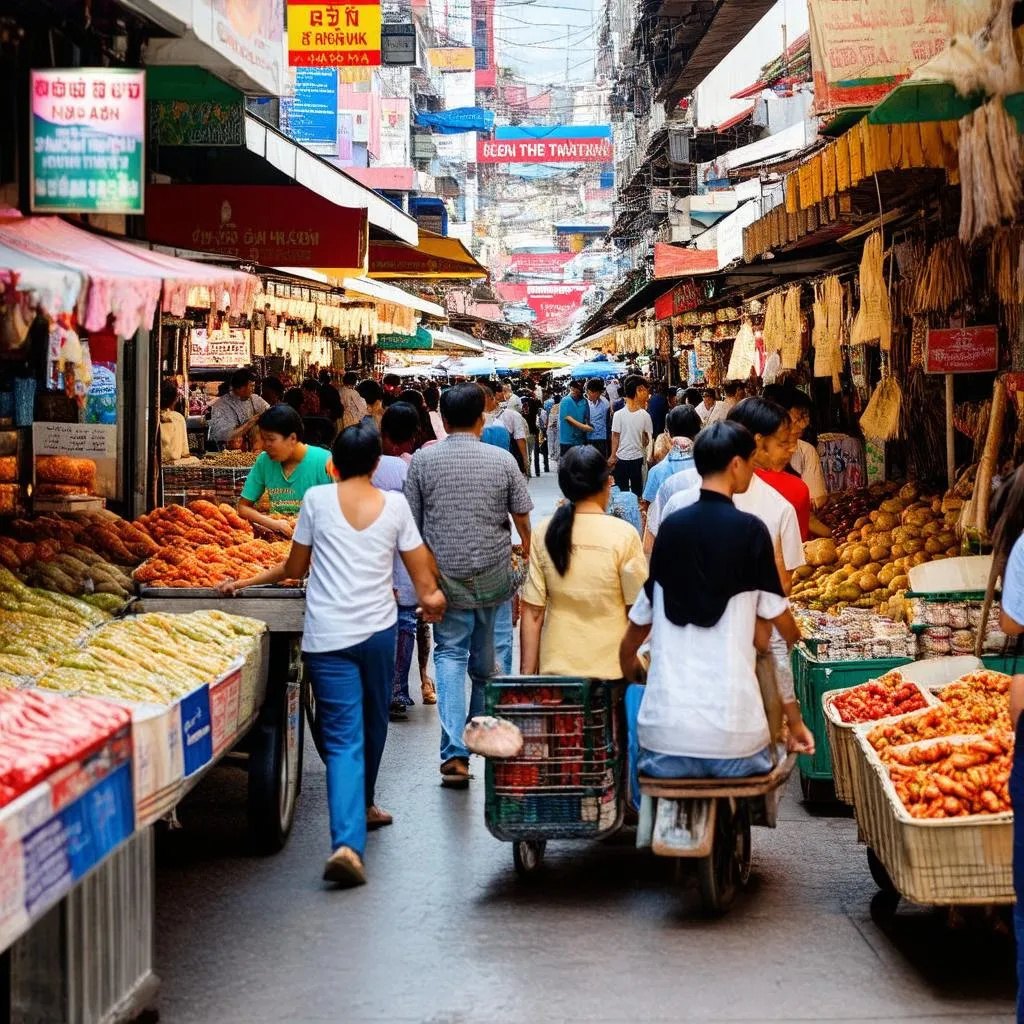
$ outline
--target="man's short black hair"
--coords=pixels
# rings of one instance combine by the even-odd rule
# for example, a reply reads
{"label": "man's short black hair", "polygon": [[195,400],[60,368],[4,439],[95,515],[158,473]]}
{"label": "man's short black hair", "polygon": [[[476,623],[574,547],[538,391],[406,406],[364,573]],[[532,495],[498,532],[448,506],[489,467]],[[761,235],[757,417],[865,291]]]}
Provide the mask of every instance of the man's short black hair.
{"label": "man's short black hair", "polygon": [[804,410],[810,412],[812,408],[812,402],[809,396],[797,387],[791,385],[786,387],[783,393],[775,400],[787,410],[798,409]]}
{"label": "man's short black hair", "polygon": [[572,378],[569,384],[570,390],[574,389],[585,390],[585,381],[581,378]]}
{"label": "man's short black hair", "polygon": [[[263,379],[261,387],[261,393],[264,398],[267,398],[268,391],[275,396],[279,402],[284,394],[284,387],[280,379],[275,376],[268,376]],[[270,404],[276,404],[276,402],[270,402]]]}
{"label": "man's short black hair", "polygon": [[595,392],[599,393],[604,391],[604,382],[598,378],[591,378],[586,385],[586,390],[589,392]]}
{"label": "man's short black hair", "polygon": [[257,424],[260,430],[281,435],[285,439],[294,434],[299,442],[304,439],[304,425],[301,415],[290,405],[281,403],[271,407],[262,413]]}
{"label": "man's short black hair", "polygon": [[250,369],[244,368],[235,371],[231,376],[229,381],[231,389],[240,389],[252,383],[256,380],[256,374]]}
{"label": "man's short black hair", "polygon": [[408,402],[399,401],[394,403],[384,412],[381,422],[381,434],[396,445],[405,443],[415,436],[420,427],[420,419],[416,408]]}
{"label": "man's short black hair", "polygon": [[466,430],[472,428],[484,414],[484,393],[476,383],[467,382],[453,386],[442,394],[440,400],[440,409],[443,419],[451,429]]}
{"label": "man's short black hair", "polygon": [[716,401],[717,401],[718,397],[716,389],[711,387],[709,387],[704,389],[703,394],[703,398],[707,398],[709,397]]}
{"label": "man's short black hair", "polygon": [[171,409],[177,403],[179,395],[178,388],[175,382],[170,380],[165,380],[161,382],[160,401],[160,406],[161,410]]}
{"label": "man's short black hair", "polygon": [[736,404],[729,413],[728,420],[741,424],[753,435],[768,437],[774,435],[781,427],[789,422],[788,411],[775,401],[758,397],[750,397]]}
{"label": "man's short black hair", "polygon": [[697,406],[702,403],[703,396],[699,388],[693,387],[688,387],[684,393],[684,399],[686,403],[693,407]]}
{"label": "man's short black hair", "polygon": [[354,371],[347,371],[342,378],[342,382],[344,386],[355,387],[358,381],[358,374]]}
{"label": "man's short black hair", "polygon": [[[493,397],[497,399],[497,386],[491,380],[480,380],[478,385]],[[485,399],[486,401],[486,394]]]}
{"label": "man's short black hair", "polygon": [[727,420],[714,423],[699,432],[696,438],[693,451],[695,467],[702,477],[712,476],[725,470],[736,456],[745,460],[750,458],[756,449],[756,443],[752,434],[741,424]]}
{"label": "man's short black hair", "polygon": [[724,387],[724,392],[727,398],[731,398],[745,390],[745,383],[741,381],[728,381]]}
{"label": "man's short black hair", "polygon": [[700,419],[693,407],[684,404],[676,406],[669,411],[666,417],[666,429],[671,437],[686,437],[692,439],[698,434],[702,427]]}
{"label": "man's short black hair", "polygon": [[381,438],[375,426],[369,423],[361,422],[348,427],[340,433],[334,442],[332,450],[332,460],[341,480],[371,475],[381,456]]}
{"label": "man's short black hair", "polygon": [[624,396],[631,399],[635,398],[640,388],[649,388],[648,382],[640,375],[633,374],[626,377],[622,388]]}
{"label": "man's short black hair", "polygon": [[368,406],[372,406],[383,399],[383,389],[374,379],[367,379],[360,382],[357,386],[356,390],[364,400]]}
{"label": "man's short black hair", "polygon": [[396,374],[391,373],[383,375],[382,384],[386,387],[397,387],[401,385],[401,378]]}
{"label": "man's short black hair", "polygon": [[289,406],[296,410],[300,410],[305,400],[304,394],[301,388],[293,387],[286,391],[282,401]]}

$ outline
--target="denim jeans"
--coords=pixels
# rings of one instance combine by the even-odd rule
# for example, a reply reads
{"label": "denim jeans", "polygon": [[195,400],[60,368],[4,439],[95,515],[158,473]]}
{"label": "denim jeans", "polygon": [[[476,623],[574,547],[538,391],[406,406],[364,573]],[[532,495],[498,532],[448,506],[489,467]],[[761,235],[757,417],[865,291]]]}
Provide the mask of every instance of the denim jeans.
{"label": "denim jeans", "polygon": [[1010,774],[1009,791],[1014,812],[1013,827],[1013,877],[1016,900],[1013,917],[1017,949],[1017,1018],[1018,1024],[1024,1024],[1024,753],[1024,719],[1024,714],[1017,720],[1015,754]]}
{"label": "denim jeans", "polygon": [[417,621],[416,606],[398,606],[397,643],[394,678],[391,699],[393,704],[401,704],[406,707],[414,705],[415,701],[411,697],[409,691],[409,676],[417,633]]}
{"label": "denim jeans", "polygon": [[[441,726],[440,755],[442,762],[454,757],[468,758],[469,754],[461,739],[468,717],[483,713],[484,681],[494,674],[495,660],[494,629],[497,606],[471,609],[449,608],[442,620],[434,625],[434,656],[439,715]],[[471,698],[467,717],[466,684],[467,669],[472,682]]]}
{"label": "denim jeans", "polygon": [[332,850],[345,845],[363,856],[366,838],[366,809],[373,805],[376,780],[387,736],[389,703],[394,676],[397,628],[393,626],[374,634],[359,644],[337,651],[304,654],[316,701],[327,769],[327,791]]}
{"label": "denim jeans", "polygon": [[497,674],[507,676],[512,674],[513,648],[513,599],[497,607],[494,628],[494,639]]}
{"label": "denim jeans", "polygon": [[639,773],[650,776],[671,779],[702,778],[737,778],[771,773],[773,767],[770,748],[767,746],[755,754],[747,757],[727,759],[677,756],[648,751],[640,748],[638,762]]}

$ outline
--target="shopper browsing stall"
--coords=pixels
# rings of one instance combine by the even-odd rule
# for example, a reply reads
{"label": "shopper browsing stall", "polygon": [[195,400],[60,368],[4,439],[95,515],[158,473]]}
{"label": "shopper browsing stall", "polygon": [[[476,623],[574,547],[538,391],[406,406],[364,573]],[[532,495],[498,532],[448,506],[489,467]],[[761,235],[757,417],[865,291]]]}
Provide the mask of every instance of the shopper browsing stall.
{"label": "shopper browsing stall", "polygon": [[[292,524],[290,520],[274,518],[273,514],[296,515],[309,488],[332,482],[331,452],[303,443],[304,425],[301,416],[288,405],[281,404],[268,409],[259,419],[258,423],[264,450],[258,457],[247,478],[238,505],[238,512],[241,517],[287,537],[292,536]],[[264,514],[256,507],[264,494],[268,495],[271,515]]]}
{"label": "shopper browsing stall", "polygon": [[229,380],[229,390],[214,402],[210,409],[209,441],[211,449],[236,448],[245,446],[261,415],[271,407],[264,399],[254,393],[255,374],[251,370],[242,369],[235,372]]}
{"label": "shopper browsing stall", "polygon": [[174,408],[179,400],[178,386],[172,381],[164,380],[161,386],[160,434],[161,462],[165,465],[172,464],[190,458],[187,434],[187,426],[183,415]]}

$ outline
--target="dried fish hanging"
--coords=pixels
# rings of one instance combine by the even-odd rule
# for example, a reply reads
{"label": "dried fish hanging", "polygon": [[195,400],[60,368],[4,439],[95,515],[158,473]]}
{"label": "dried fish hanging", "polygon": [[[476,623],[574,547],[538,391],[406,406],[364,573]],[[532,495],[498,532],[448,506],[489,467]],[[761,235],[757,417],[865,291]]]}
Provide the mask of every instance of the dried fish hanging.
{"label": "dried fish hanging", "polygon": [[767,301],[763,331],[764,348],[766,353],[779,352],[785,341],[785,311],[783,294],[779,291],[770,295]]}
{"label": "dried fish hanging", "polygon": [[784,301],[784,338],[781,353],[781,366],[783,370],[796,369],[799,363],[802,352],[802,328],[800,307],[801,293],[800,285],[792,286],[787,292]]}
{"label": "dried fish hanging", "polygon": [[891,349],[892,325],[889,297],[884,276],[884,258],[882,234],[875,232],[867,239],[860,267],[860,303],[851,334],[850,345],[862,345],[878,341],[884,353]]}
{"label": "dried fish hanging", "polygon": [[942,314],[969,295],[972,283],[971,273],[966,250],[959,239],[951,237],[936,242],[929,253],[915,286],[914,294],[908,308],[911,314],[937,312]]}
{"label": "dried fish hanging", "polygon": [[734,343],[727,370],[726,379],[731,380],[746,380],[752,369],[757,369],[757,352],[755,335],[750,320],[744,317]]}
{"label": "dried fish hanging", "polygon": [[860,419],[860,426],[866,438],[881,443],[894,439],[900,435],[900,420],[902,404],[902,393],[898,380],[884,367],[882,377]]}

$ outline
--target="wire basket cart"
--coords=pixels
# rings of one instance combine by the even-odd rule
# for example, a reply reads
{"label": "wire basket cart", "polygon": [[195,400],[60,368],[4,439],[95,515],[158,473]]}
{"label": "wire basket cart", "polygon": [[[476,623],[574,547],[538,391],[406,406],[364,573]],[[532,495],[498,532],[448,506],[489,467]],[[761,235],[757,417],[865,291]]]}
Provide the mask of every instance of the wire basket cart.
{"label": "wire basket cart", "polygon": [[540,868],[548,839],[600,839],[617,831],[623,823],[626,776],[626,733],[621,684],[583,678],[534,676],[530,677],[494,677],[485,685],[485,713],[512,721],[524,735],[523,753],[514,758],[486,761],[485,819],[489,832],[500,840],[513,843],[513,857],[517,873],[525,876]]}

